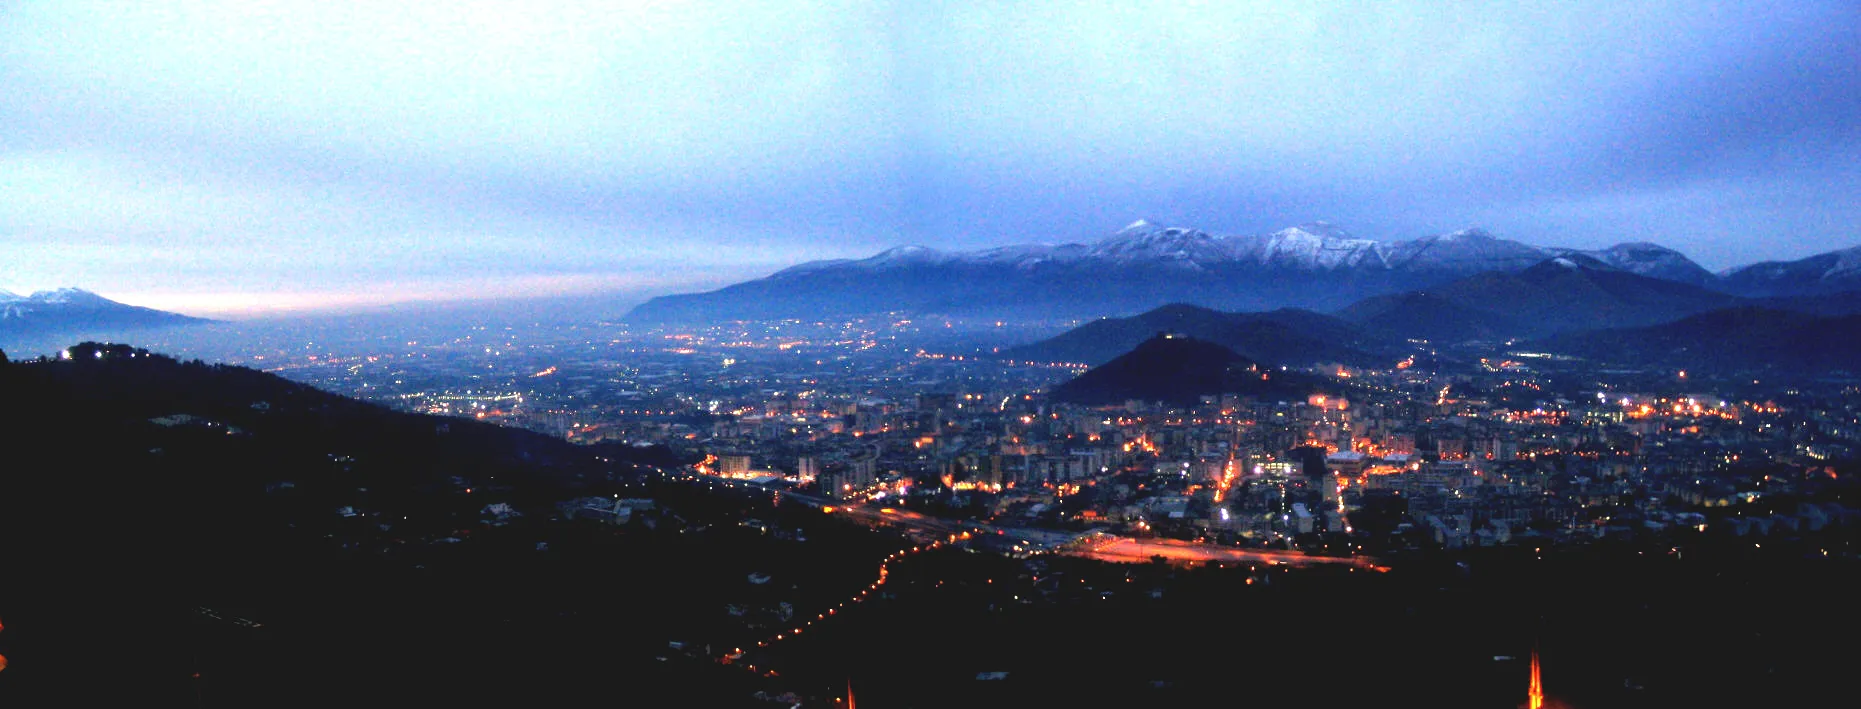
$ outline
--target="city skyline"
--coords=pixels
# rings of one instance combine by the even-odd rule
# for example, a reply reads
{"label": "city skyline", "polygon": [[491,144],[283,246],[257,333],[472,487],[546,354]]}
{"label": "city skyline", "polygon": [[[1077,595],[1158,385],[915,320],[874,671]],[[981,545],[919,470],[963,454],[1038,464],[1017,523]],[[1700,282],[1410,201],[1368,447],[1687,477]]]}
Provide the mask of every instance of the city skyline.
{"label": "city skyline", "polygon": [[0,116],[0,287],[20,292],[76,285],[139,304],[218,316],[351,309],[415,300],[615,294],[622,299],[716,287],[815,258],[860,257],[903,243],[946,249],[1097,240],[1136,218],[1229,233],[1261,232],[1319,219],[1369,238],[1392,240],[1479,226],[1525,243],[1588,248],[1644,239],[1679,249],[1711,269],[1854,247],[1861,173],[1861,70],[1850,59],[1858,10],[1838,2],[1761,9],[1688,3],[1465,10],[1428,5],[1121,5],[1089,11],[1039,4],[1008,7],[824,3],[804,8],[727,3],[524,7],[483,3],[463,10],[282,3],[129,5],[27,4],[0,21],[0,85],[13,97]]}

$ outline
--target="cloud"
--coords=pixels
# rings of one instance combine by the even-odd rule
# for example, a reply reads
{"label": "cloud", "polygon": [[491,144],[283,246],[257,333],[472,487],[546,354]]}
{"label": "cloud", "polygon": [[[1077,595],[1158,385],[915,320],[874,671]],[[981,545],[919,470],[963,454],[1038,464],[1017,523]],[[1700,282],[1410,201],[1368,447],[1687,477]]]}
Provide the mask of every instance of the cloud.
{"label": "cloud", "polygon": [[[189,287],[211,294],[328,293],[331,302],[444,291],[403,284],[564,282],[588,289],[726,282],[810,258],[857,255],[904,241],[951,247],[1095,238],[1139,216],[1227,231],[1261,231],[1316,218],[1339,222],[1368,237],[1399,238],[1483,223],[1516,238],[1584,247],[1654,237],[1716,266],[1840,248],[1855,243],[1857,164],[1861,164],[1861,7],[1838,1],[1771,7],[1704,2],[1458,4],[1365,2],[1280,3],[598,2],[351,3],[239,1],[18,3],[0,18],[0,204],[0,286],[18,289],[74,284],[160,295]],[[690,277],[646,279],[669,263]]]}

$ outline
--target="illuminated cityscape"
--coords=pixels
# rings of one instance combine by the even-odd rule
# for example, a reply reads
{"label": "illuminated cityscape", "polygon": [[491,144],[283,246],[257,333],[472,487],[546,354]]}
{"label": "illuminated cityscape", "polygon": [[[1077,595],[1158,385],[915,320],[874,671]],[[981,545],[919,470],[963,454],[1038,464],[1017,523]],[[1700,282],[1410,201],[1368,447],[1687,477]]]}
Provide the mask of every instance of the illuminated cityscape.
{"label": "illuminated cityscape", "polygon": [[[844,595],[805,600],[774,592],[726,603],[728,623],[675,642],[673,651],[755,676],[762,697],[843,700],[837,693],[805,689],[825,671],[797,641],[828,642],[876,617],[867,606],[902,603],[895,586],[939,588],[976,569],[929,571],[915,560],[951,548],[999,556],[1019,569],[1014,580],[980,578],[997,604],[1073,603],[1074,590],[1047,580],[1079,572],[1085,598],[1108,602],[1127,592],[1082,571],[1055,572],[1064,564],[1225,570],[1240,589],[1284,584],[1286,574],[1396,575],[1446,558],[1490,565],[1514,557],[1563,564],[1594,554],[1666,559],[1793,556],[1852,560],[1851,508],[1839,501],[1860,429],[1861,387],[1852,382],[1818,389],[1658,370],[1612,371],[1530,353],[1472,359],[1469,366],[1418,366],[1443,354],[1425,341],[1381,368],[1322,362],[1286,371],[1327,381],[1327,391],[1293,399],[1212,393],[1193,403],[1129,401],[1097,407],[1056,402],[1051,392],[1083,366],[1002,359],[987,327],[967,345],[903,318],[877,321],[745,323],[679,330],[607,325],[512,333],[476,326],[452,337],[357,345],[247,343],[245,353],[214,355],[405,411],[525,428],[581,446],[663,450],[686,465],[661,467],[612,495],[556,500],[557,516],[618,526],[674,524],[688,534],[720,523],[788,545],[829,532],[820,523],[865,528],[904,545],[876,555],[869,577]],[[741,496],[775,508],[699,523],[666,485]],[[502,526],[527,513],[493,493],[476,524]],[[1530,706],[1544,705],[1536,648],[1510,691],[1528,686]],[[470,528],[432,531],[429,544],[470,539]],[[1494,638],[1495,658],[1527,639],[1525,622],[1511,639]],[[1152,580],[1139,598],[1170,598],[1172,582]],[[341,512],[366,518],[389,513],[356,503]],[[750,573],[750,588],[772,588],[772,573]],[[816,517],[800,528],[794,522],[797,507]],[[477,497],[477,482],[459,480],[459,490]]]}
{"label": "illuminated cityscape", "polygon": [[61,0],[5,3],[0,25],[0,707],[719,707],[915,709],[1420,706],[1435,709],[1673,709],[1813,706],[1849,696],[1861,607],[1861,3],[1277,1],[1029,3],[864,0],[396,3]]}

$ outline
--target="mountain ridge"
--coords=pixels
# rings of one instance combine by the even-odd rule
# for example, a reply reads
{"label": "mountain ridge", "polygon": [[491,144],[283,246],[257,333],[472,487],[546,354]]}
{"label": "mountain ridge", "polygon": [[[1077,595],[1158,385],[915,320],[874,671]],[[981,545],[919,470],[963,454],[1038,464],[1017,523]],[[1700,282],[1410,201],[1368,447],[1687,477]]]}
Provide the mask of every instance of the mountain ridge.
{"label": "mountain ridge", "polygon": [[1386,336],[1450,341],[1545,336],[1561,332],[1653,325],[1743,303],[1740,297],[1694,285],[1645,276],[1620,269],[1588,255],[1569,252],[1515,272],[1490,271],[1425,289],[1369,298],[1337,311],[1340,318]]}
{"label": "mountain ridge", "polygon": [[1036,361],[1081,363],[1096,366],[1124,354],[1158,333],[1178,334],[1219,344],[1253,360],[1300,366],[1323,363],[1339,363],[1355,366],[1386,366],[1399,358],[1394,347],[1373,337],[1347,321],[1321,313],[1290,308],[1258,313],[1228,313],[1176,302],[1127,318],[1103,318],[1044,340],[1003,350],[999,355],[1004,358]]}
{"label": "mountain ridge", "polygon": [[132,330],[202,324],[213,321],[205,319],[118,302],[84,289],[66,287],[53,290],[42,290],[23,297],[0,289],[0,337],[31,337],[106,330]]}
{"label": "mountain ridge", "polygon": [[1190,337],[1159,333],[1128,352],[1087,371],[1055,388],[1051,393],[1052,400],[1089,406],[1119,404],[1130,400],[1155,401],[1184,406],[1194,405],[1201,396],[1228,394],[1247,396],[1301,398],[1324,387],[1317,379],[1301,373],[1276,369],[1251,359],[1218,344]]}
{"label": "mountain ridge", "polygon": [[1819,375],[1838,370],[1853,372],[1861,371],[1861,314],[1822,316],[1748,305],[1707,311],[1671,322],[1636,328],[1616,328],[1566,333],[1527,343],[1533,349],[1619,365],[1683,369],[1720,374],[1761,371],[1801,375]]}
{"label": "mountain ridge", "polygon": [[1861,289],[1861,246],[1821,253],[1791,261],[1766,261],[1728,269],[1719,274],[1720,281],[1732,292],[1753,297],[1818,295]]}
{"label": "mountain ridge", "polygon": [[1642,240],[1595,250],[1537,246],[1507,239],[1479,227],[1391,242],[1364,239],[1328,222],[1310,222],[1269,233],[1224,235],[1139,220],[1105,237],[1088,243],[1027,243],[965,251],[944,251],[924,246],[895,247],[866,258],[809,261],[713,291],[659,296],[637,306],[623,319],[640,324],[860,316],[890,312],[1039,320],[1128,316],[1177,302],[1226,311],[1265,311],[1288,307],[1322,311],[1341,308],[1370,297],[1430,287],[1485,272],[1518,272],[1551,258],[1578,254],[1631,274],[1718,289],[1720,278],[1678,251]]}

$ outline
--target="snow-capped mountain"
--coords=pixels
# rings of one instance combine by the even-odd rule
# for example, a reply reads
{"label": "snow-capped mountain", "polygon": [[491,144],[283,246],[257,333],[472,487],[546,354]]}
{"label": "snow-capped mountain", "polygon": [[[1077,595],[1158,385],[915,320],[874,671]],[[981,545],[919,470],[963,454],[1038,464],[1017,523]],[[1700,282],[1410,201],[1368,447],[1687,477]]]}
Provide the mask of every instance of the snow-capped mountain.
{"label": "snow-capped mountain", "polygon": [[1159,226],[1141,219],[1102,240],[1086,244],[1024,244],[967,252],[946,252],[921,246],[896,247],[865,259],[845,259],[809,262],[784,270],[777,275],[793,275],[840,267],[873,270],[925,265],[1004,266],[1029,267],[1045,263],[1099,262],[1103,265],[1158,265],[1204,269],[1235,265],[1294,270],[1328,272],[1348,269],[1458,271],[1526,267],[1562,250],[1548,250],[1498,238],[1478,229],[1387,243],[1353,237],[1342,228],[1319,221],[1260,235],[1215,235],[1197,229]]}
{"label": "snow-capped mountain", "polygon": [[197,318],[120,303],[85,290],[74,288],[59,288],[23,296],[0,290],[0,338],[15,338],[72,333],[95,333],[208,322]]}
{"label": "snow-capped mountain", "polygon": [[75,288],[58,288],[60,289],[35,292],[29,296],[22,296],[0,289],[0,303],[24,307],[37,306],[64,306],[101,307],[109,305],[121,305],[88,291]]}
{"label": "snow-capped mountain", "polygon": [[1412,240],[1392,242],[1385,247],[1385,258],[1389,269],[1399,271],[1449,273],[1460,275],[1497,270],[1508,271],[1526,268],[1548,257],[1541,248],[1497,237],[1482,229],[1474,228],[1444,234],[1427,236]]}
{"label": "snow-capped mountain", "polygon": [[1328,270],[1362,267],[1386,267],[1388,263],[1387,255],[1376,241],[1353,238],[1343,229],[1321,221],[1284,229],[1260,238],[1256,258],[1259,263],[1286,267]]}
{"label": "snow-capped mountain", "polygon": [[1677,252],[1651,243],[1628,243],[1597,251],[1539,247],[1474,229],[1388,242],[1359,238],[1334,225],[1316,222],[1262,234],[1223,235],[1140,220],[1102,239],[1088,243],[1024,244],[973,251],[942,251],[920,246],[896,247],[868,258],[807,262],[767,277],[711,292],[660,297],[639,306],[627,318],[637,322],[671,322],[865,315],[893,311],[961,316],[1049,319],[1127,315],[1178,302],[1231,311],[1292,307],[1329,311],[1371,296],[1414,290],[1485,272],[1518,272],[1554,257],[1576,254],[1625,272],[1695,285],[1717,286],[1717,278]]}
{"label": "snow-capped mountain", "polygon": [[1162,263],[1201,269],[1236,263],[1270,267],[1328,271],[1384,263],[1377,242],[1353,238],[1341,228],[1321,222],[1292,227],[1264,235],[1212,235],[1200,230],[1157,226],[1141,219],[1104,240],[1077,249],[1071,254],[1074,258],[1097,259],[1123,264],[1143,262]]}
{"label": "snow-capped mountain", "polygon": [[1718,280],[1716,276],[1679,252],[1663,246],[1647,242],[1630,242],[1613,246],[1607,249],[1593,251],[1559,248],[1546,249],[1547,253],[1558,255],[1581,254],[1621,270],[1650,277],[1708,287],[1714,287]]}
{"label": "snow-capped mountain", "polygon": [[1721,274],[1722,283],[1728,291],[1749,296],[1780,296],[1811,295],[1861,290],[1861,247],[1854,247],[1787,262],[1771,261],[1730,269]]}

